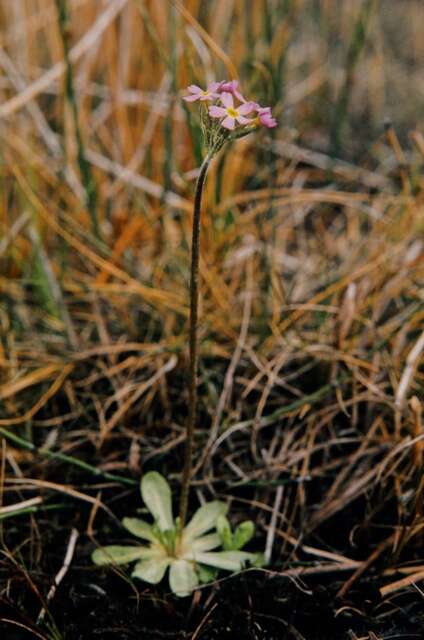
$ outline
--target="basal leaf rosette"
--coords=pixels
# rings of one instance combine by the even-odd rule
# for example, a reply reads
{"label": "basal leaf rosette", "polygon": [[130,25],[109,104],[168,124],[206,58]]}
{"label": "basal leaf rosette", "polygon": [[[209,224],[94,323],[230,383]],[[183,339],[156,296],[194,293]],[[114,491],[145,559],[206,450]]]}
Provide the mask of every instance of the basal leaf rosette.
{"label": "basal leaf rosette", "polygon": [[[223,545],[222,535],[216,530],[219,522],[222,529],[228,505],[220,501],[212,501],[200,507],[181,533],[177,520],[173,519],[171,490],[166,480],[158,472],[149,472],[141,479],[141,493],[144,503],[154,519],[152,524],[137,518],[124,518],[122,524],[134,536],[144,541],[144,545],[128,546],[113,545],[97,548],[92,555],[93,562],[98,565],[121,565],[136,562],[132,576],[151,584],[159,584],[169,568],[169,584],[172,591],[179,597],[188,596],[202,582],[207,582],[215,578],[218,570],[234,572],[241,570],[247,563],[255,564],[257,556],[226,544],[223,551],[216,550]],[[244,540],[250,539],[251,528],[248,524],[249,534],[244,536]]]}

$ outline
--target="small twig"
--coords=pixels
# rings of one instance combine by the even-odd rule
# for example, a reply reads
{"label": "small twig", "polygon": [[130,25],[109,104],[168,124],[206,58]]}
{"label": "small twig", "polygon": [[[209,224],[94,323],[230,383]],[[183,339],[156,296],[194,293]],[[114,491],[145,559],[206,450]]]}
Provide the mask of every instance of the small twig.
{"label": "small twig", "polygon": [[299,578],[310,575],[317,575],[329,573],[349,571],[354,570],[357,566],[357,562],[349,563],[351,562],[344,563],[332,562],[330,563],[324,563],[314,566],[304,566],[296,567],[282,571],[252,568],[244,570],[244,573],[255,571],[259,571],[271,577],[292,579],[293,578]]}
{"label": "small twig", "polygon": [[[409,405],[413,415],[413,437],[416,438],[420,437],[424,432],[422,420],[422,406],[420,401],[417,396],[413,396],[409,401]],[[424,441],[420,440],[421,441],[416,442],[414,449],[414,462],[418,470],[422,467],[423,463],[424,445]]]}
{"label": "small twig", "polygon": [[204,626],[217,606],[218,604],[219,603],[214,603],[214,604],[202,619],[193,634],[191,638],[191,640],[196,640],[201,630]]}
{"label": "small twig", "polygon": [[402,412],[404,408],[406,397],[422,352],[424,349],[424,330],[410,351],[406,359],[406,365],[403,371],[397,390],[395,398],[395,430],[397,438],[400,438]]}
{"label": "small twig", "polygon": [[43,502],[43,498],[39,496],[11,505],[0,507],[0,516],[8,513],[19,512],[22,510],[32,506],[37,505]]}
{"label": "small twig", "polygon": [[24,624],[14,620],[6,618],[0,618],[0,622],[8,624],[24,629],[32,634],[36,637],[41,639],[42,640],[47,640],[49,639],[45,636]]}
{"label": "small twig", "polygon": [[403,408],[404,401],[420,356],[424,348],[424,330],[408,354],[406,361],[406,366],[402,374],[397,390],[395,400],[396,407],[399,411]]}
{"label": "small twig", "polygon": [[4,255],[9,247],[25,226],[31,218],[29,211],[24,211],[15,221],[8,231],[0,241],[0,256]]}
{"label": "small twig", "polygon": [[266,541],[265,551],[264,555],[266,564],[270,563],[275,536],[276,527],[277,519],[281,504],[283,493],[283,486],[279,485],[277,488],[270,524],[268,530]]}
{"label": "small twig", "polygon": [[[72,528],[63,564],[60,570],[57,574],[46,598],[46,604],[48,604],[54,597],[58,587],[69,569],[74,554],[75,548],[79,533],[75,528]],[[43,607],[37,619],[37,624],[40,624],[44,619],[46,612],[46,607]]]}
{"label": "small twig", "polygon": [[384,597],[394,592],[404,588],[419,581],[424,581],[424,571],[420,571],[385,586],[380,589],[380,593],[382,597]]}
{"label": "small twig", "polygon": [[344,584],[337,594],[337,598],[343,599],[352,586],[361,576],[378,558],[393,542],[395,539],[395,534],[392,534],[378,546],[362,564],[358,567],[354,573]]}

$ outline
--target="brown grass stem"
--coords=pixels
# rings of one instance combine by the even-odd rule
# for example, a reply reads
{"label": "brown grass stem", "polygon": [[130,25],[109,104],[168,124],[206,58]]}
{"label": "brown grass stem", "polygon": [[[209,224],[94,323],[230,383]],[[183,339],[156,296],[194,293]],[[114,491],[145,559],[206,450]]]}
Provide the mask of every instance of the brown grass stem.
{"label": "brown grass stem", "polygon": [[181,530],[184,526],[187,514],[188,498],[192,468],[192,458],[193,442],[197,412],[197,381],[198,359],[198,312],[199,288],[200,229],[202,196],[207,172],[213,155],[209,153],[205,158],[201,166],[196,185],[193,214],[192,233],[190,292],[189,363],[189,397],[188,418],[186,430],[186,436],[179,515]]}

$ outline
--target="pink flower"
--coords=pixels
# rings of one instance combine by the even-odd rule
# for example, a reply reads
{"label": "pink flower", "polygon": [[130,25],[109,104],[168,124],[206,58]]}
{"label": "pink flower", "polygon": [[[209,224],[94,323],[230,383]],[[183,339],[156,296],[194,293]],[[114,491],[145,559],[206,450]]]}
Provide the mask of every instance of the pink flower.
{"label": "pink flower", "polygon": [[216,106],[214,105],[209,107],[209,115],[214,118],[223,118],[222,123],[221,123],[223,127],[230,130],[234,130],[236,123],[243,124],[248,124],[252,121],[244,116],[255,110],[252,104],[245,102],[237,107],[234,107],[234,102],[233,95],[227,92],[223,92],[220,97],[224,107]]}
{"label": "pink flower", "polygon": [[262,107],[257,103],[251,103],[253,106],[253,110],[257,112],[256,123],[262,125],[268,128],[273,128],[277,126],[277,120],[272,116],[271,107]]}
{"label": "pink flower", "polygon": [[277,121],[272,115],[271,111],[271,107],[264,107],[266,108],[261,108],[257,111],[260,124],[268,128],[273,128],[277,126]]}
{"label": "pink flower", "polygon": [[239,84],[237,80],[230,80],[232,81],[221,82],[218,91],[221,92],[228,92],[237,98],[241,102],[245,104],[246,100],[238,90],[238,84]]}
{"label": "pink flower", "polygon": [[193,102],[198,100],[203,101],[213,100],[219,97],[217,91],[221,84],[222,83],[217,82],[213,82],[208,85],[207,90],[202,90],[199,86],[195,85],[191,85],[187,88],[191,95],[185,96],[184,95],[183,99],[188,102]]}

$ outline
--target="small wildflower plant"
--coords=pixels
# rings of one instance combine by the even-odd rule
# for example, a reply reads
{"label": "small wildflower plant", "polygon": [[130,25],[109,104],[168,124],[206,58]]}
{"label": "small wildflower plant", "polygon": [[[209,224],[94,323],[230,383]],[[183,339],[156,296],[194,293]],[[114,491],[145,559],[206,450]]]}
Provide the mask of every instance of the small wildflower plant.
{"label": "small wildflower plant", "polygon": [[[173,519],[171,491],[167,481],[158,473],[153,471],[145,474],[141,481],[141,493],[144,503],[153,517],[153,524],[137,518],[124,518],[122,524],[132,535],[145,541],[144,545],[127,546],[112,545],[99,548],[92,555],[93,562],[98,565],[136,563],[132,576],[151,584],[160,583],[169,568],[169,584],[172,591],[179,597],[188,596],[201,582],[208,582],[215,578],[219,569],[235,572],[242,569],[247,563],[254,564],[259,563],[259,556],[240,550],[254,536],[254,524],[250,521],[241,523],[233,534],[226,516],[227,505],[220,501],[212,501],[200,507],[187,525],[181,530],[178,519]],[[216,551],[220,546],[224,550]]]}
{"label": "small wildflower plant", "polygon": [[193,215],[190,282],[189,367],[189,384],[188,419],[186,429],[184,464],[182,475],[179,516],[173,520],[171,490],[165,479],[155,471],[147,473],[141,480],[141,493],[144,503],[153,517],[153,524],[134,518],[123,518],[123,525],[130,533],[144,541],[144,545],[130,546],[111,545],[99,548],[92,555],[93,562],[98,565],[137,563],[131,575],[151,584],[158,584],[169,570],[169,583],[172,591],[178,596],[187,596],[200,584],[214,579],[220,569],[235,572],[247,565],[259,566],[263,563],[261,555],[246,552],[241,550],[253,537],[255,528],[252,521],[244,521],[233,530],[226,516],[227,508],[224,502],[214,501],[201,506],[186,526],[188,498],[192,472],[192,459],[193,439],[197,414],[198,323],[200,229],[202,195],[207,173],[211,160],[227,141],[239,139],[261,127],[272,128],[278,125],[269,108],[245,99],[240,91],[236,80],[209,83],[205,90],[196,85],[190,85],[184,100],[189,103],[199,102],[203,136],[207,152],[200,168],[196,184]]}

